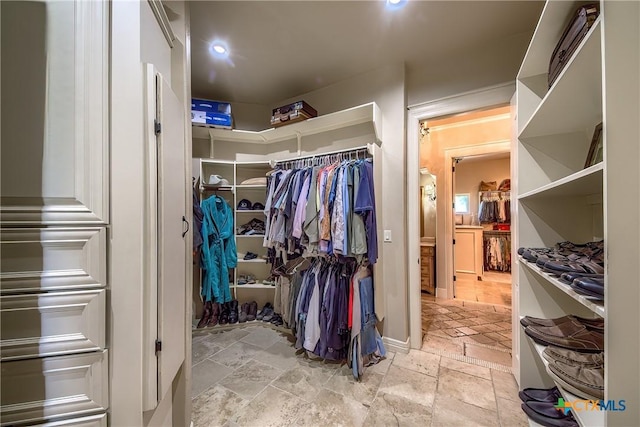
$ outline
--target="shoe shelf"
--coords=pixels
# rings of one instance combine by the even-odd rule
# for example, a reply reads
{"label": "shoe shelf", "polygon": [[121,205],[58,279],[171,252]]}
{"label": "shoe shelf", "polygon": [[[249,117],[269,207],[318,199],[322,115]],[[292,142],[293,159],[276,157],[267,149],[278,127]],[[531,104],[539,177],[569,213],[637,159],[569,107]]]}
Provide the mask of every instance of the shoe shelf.
{"label": "shoe shelf", "polygon": [[235,186],[231,185],[221,186],[219,185],[201,184],[201,187],[202,191],[229,191],[233,192]]}
{"label": "shoe shelf", "polygon": [[584,196],[594,194],[602,194],[603,188],[603,162],[597,164],[538,188],[519,195],[518,200],[530,200],[538,198],[576,196]]}
{"label": "shoe shelf", "polygon": [[248,235],[236,234],[235,238],[263,238],[266,236],[263,234],[256,234]]}
{"label": "shoe shelf", "polygon": [[257,259],[252,259],[248,260],[240,259],[237,260],[238,263],[259,263],[266,264],[266,259],[260,258],[255,258]]}
{"label": "shoe shelf", "polygon": [[601,69],[601,50],[600,46],[601,32],[601,19],[598,18],[566,66],[521,130],[519,136],[520,140],[548,135],[566,134],[576,132],[584,132],[586,128],[594,126],[602,119],[602,77],[600,73],[592,71]]}
{"label": "shoe shelf", "polygon": [[[578,410],[576,411],[572,411],[573,416],[581,427],[589,427],[602,426],[606,425],[605,418],[605,411]],[[536,343],[529,337],[526,338],[530,341],[548,373],[548,368],[549,362],[542,356],[546,346]],[[561,393],[565,401],[572,402],[585,399],[569,392],[560,385],[554,382],[558,389]]]}
{"label": "shoe shelf", "polygon": [[244,213],[251,214],[264,214],[264,211],[262,210],[237,210],[236,213],[239,214],[246,214]]}
{"label": "shoe shelf", "polygon": [[541,268],[536,265],[525,260],[522,256],[518,256],[519,263],[525,266],[551,284],[565,293],[600,317],[604,318],[606,314],[605,308],[602,302],[597,302],[576,292],[567,284],[563,282],[553,275],[543,271]]}

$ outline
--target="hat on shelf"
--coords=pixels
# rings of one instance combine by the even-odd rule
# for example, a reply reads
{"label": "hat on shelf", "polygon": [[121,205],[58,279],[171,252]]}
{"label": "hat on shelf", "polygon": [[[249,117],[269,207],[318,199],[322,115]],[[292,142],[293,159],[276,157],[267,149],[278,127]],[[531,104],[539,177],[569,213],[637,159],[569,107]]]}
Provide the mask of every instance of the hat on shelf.
{"label": "hat on shelf", "polygon": [[237,207],[238,210],[251,210],[252,208],[252,202],[247,199],[243,199],[239,201]]}
{"label": "hat on shelf", "polygon": [[264,210],[265,208],[265,207],[262,203],[258,202],[255,202],[252,206],[251,210]]}
{"label": "hat on shelf", "polygon": [[215,175],[211,174],[209,178],[209,185],[229,185],[229,181],[223,178],[219,175]]}
{"label": "hat on shelf", "polygon": [[266,176],[264,177],[250,178],[245,180],[240,184],[244,185],[266,185],[267,181],[266,180]]}

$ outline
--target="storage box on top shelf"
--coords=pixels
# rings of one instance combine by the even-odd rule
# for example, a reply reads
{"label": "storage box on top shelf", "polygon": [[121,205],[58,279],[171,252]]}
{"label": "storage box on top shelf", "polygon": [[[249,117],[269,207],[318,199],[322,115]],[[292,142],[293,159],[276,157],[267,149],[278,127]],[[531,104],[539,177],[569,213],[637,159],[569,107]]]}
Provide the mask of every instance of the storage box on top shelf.
{"label": "storage box on top shelf", "polygon": [[231,129],[233,125],[233,120],[231,110],[231,104],[227,102],[214,101],[202,99],[192,98],[191,108],[192,124],[199,126],[220,128],[227,129]]}
{"label": "storage box on top shelf", "polygon": [[305,120],[309,118],[317,117],[317,111],[303,100],[301,100],[272,110],[271,125],[277,127]]}

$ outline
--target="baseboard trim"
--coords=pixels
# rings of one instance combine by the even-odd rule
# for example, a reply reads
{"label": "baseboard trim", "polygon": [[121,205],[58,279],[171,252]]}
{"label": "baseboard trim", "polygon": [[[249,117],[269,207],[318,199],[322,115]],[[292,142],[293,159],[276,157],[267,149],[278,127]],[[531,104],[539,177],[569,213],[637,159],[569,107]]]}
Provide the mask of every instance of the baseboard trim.
{"label": "baseboard trim", "polygon": [[405,353],[403,354],[409,353],[410,347],[410,338],[408,337],[404,342],[399,340],[394,339],[387,337],[382,338],[384,345],[385,343],[386,350],[396,352]]}
{"label": "baseboard trim", "polygon": [[436,288],[436,298],[439,298],[448,299],[448,293],[446,288]]}

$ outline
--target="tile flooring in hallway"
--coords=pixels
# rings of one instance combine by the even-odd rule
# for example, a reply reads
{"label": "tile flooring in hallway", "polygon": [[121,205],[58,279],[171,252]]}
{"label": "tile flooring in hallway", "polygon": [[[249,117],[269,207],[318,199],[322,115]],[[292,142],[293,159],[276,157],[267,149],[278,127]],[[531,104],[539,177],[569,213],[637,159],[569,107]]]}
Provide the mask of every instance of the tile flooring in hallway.
{"label": "tile flooring in hallway", "polygon": [[355,381],[346,365],[309,359],[297,353],[287,335],[267,327],[249,325],[225,331],[199,330],[193,335],[193,374],[192,378],[193,416],[194,427],[227,426],[352,426],[374,425],[429,426],[526,426],[528,421],[520,409],[517,384],[507,368],[492,369],[421,350],[412,350],[407,354],[388,352],[386,359],[367,369],[361,382]]}
{"label": "tile flooring in hallway", "polygon": [[469,301],[464,301],[457,299],[441,299],[422,293],[422,316],[423,350],[425,351],[457,357],[463,360],[466,357],[510,367],[512,363],[511,354],[512,333],[511,316],[511,308],[500,305],[485,304]]}

